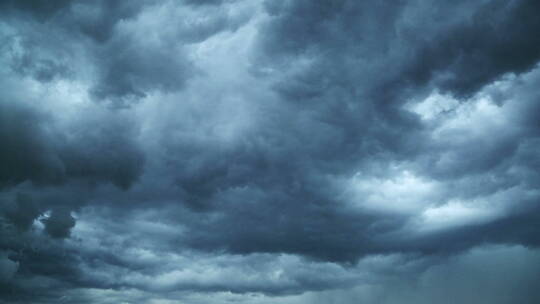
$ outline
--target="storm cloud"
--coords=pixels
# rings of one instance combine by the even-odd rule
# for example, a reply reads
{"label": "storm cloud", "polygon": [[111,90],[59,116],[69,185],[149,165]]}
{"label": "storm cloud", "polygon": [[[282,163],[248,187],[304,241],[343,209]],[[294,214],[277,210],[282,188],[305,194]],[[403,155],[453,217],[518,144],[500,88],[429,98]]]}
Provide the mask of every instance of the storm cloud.
{"label": "storm cloud", "polygon": [[70,1],[2,1],[0,14],[0,303],[306,303],[516,303],[537,303],[540,297],[534,286],[540,272],[540,155],[540,66],[540,5],[534,1],[381,1],[377,2],[284,0],[270,1],[139,1],[135,2],[74,0]]}

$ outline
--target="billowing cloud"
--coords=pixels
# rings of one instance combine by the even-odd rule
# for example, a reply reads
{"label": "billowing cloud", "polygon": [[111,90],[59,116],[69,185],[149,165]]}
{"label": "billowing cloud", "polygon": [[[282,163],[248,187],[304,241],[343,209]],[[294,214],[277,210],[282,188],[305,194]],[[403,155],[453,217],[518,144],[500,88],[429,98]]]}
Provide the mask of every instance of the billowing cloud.
{"label": "billowing cloud", "polygon": [[248,303],[430,303],[454,298],[463,303],[536,303],[540,297],[531,286],[538,280],[540,200],[540,133],[539,114],[540,7],[533,1],[382,2],[281,0],[277,1],[163,1],[117,2],[76,0],[72,1],[4,1],[0,6],[0,204],[0,303],[176,303],[223,303],[233,301]]}

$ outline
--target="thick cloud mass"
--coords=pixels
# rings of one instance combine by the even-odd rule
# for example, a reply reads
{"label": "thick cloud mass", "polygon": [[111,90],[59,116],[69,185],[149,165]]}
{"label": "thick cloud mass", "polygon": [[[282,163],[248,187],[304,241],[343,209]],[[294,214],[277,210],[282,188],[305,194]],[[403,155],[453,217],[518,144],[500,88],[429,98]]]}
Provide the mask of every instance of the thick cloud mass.
{"label": "thick cloud mass", "polygon": [[274,0],[172,1],[1,1],[0,12],[0,303],[359,303],[538,303],[540,296],[534,284],[540,280],[540,114],[540,6],[537,1],[349,1]]}

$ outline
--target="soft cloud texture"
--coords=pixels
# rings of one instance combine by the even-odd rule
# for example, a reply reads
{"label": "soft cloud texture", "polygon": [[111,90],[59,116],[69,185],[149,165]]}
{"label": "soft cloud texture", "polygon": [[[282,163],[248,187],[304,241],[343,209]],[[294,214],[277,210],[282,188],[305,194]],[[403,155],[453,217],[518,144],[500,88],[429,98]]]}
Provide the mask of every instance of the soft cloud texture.
{"label": "soft cloud texture", "polygon": [[157,1],[120,2],[76,0],[72,1],[5,1],[0,4],[0,224],[0,303],[361,303],[537,303],[540,297],[533,284],[539,280],[540,158],[539,92],[540,74],[539,5],[534,1],[385,1],[380,2],[283,0],[277,1]]}

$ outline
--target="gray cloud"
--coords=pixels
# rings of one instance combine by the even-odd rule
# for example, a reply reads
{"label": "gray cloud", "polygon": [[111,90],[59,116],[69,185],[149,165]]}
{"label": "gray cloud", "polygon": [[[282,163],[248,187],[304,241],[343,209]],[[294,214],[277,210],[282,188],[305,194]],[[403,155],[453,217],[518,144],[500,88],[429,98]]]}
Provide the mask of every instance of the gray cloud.
{"label": "gray cloud", "polygon": [[50,216],[42,220],[42,221],[45,226],[45,232],[49,235],[54,238],[64,238],[68,237],[70,233],[70,229],[75,226],[75,220],[70,214],[69,210],[61,209],[56,209],[52,211]]}
{"label": "gray cloud", "polygon": [[[10,1],[0,4],[0,62],[0,143],[0,272],[2,303],[111,303],[118,300],[151,304],[150,299],[199,303],[236,301],[250,303],[306,303],[329,302],[426,303],[449,298],[445,291],[452,290],[463,303],[492,302],[496,303],[535,302],[539,296],[530,289],[538,263],[539,173],[538,81],[539,77],[538,5],[531,1],[460,1],[442,4],[422,1],[363,3],[351,1],[295,1],[146,1],[135,3],[76,1]],[[501,273],[508,273],[523,284],[504,284]],[[459,277],[478,279],[477,294],[470,289],[473,279],[460,282]],[[503,261],[521,258],[520,266]]]}
{"label": "gray cloud", "polygon": [[[14,103],[2,102],[2,131],[1,140],[8,148],[2,150],[1,157],[3,163],[0,180],[3,187],[13,186],[25,181],[31,181],[37,184],[59,184],[67,181],[72,178],[81,178],[90,182],[109,181],[122,188],[128,188],[141,173],[143,157],[136,147],[126,135],[122,125],[100,126],[93,126],[87,125],[76,129],[68,136],[60,131],[54,130],[54,125],[46,115],[33,110],[25,106],[21,106]],[[108,153],[95,159],[92,149],[99,149],[101,154]]]}

